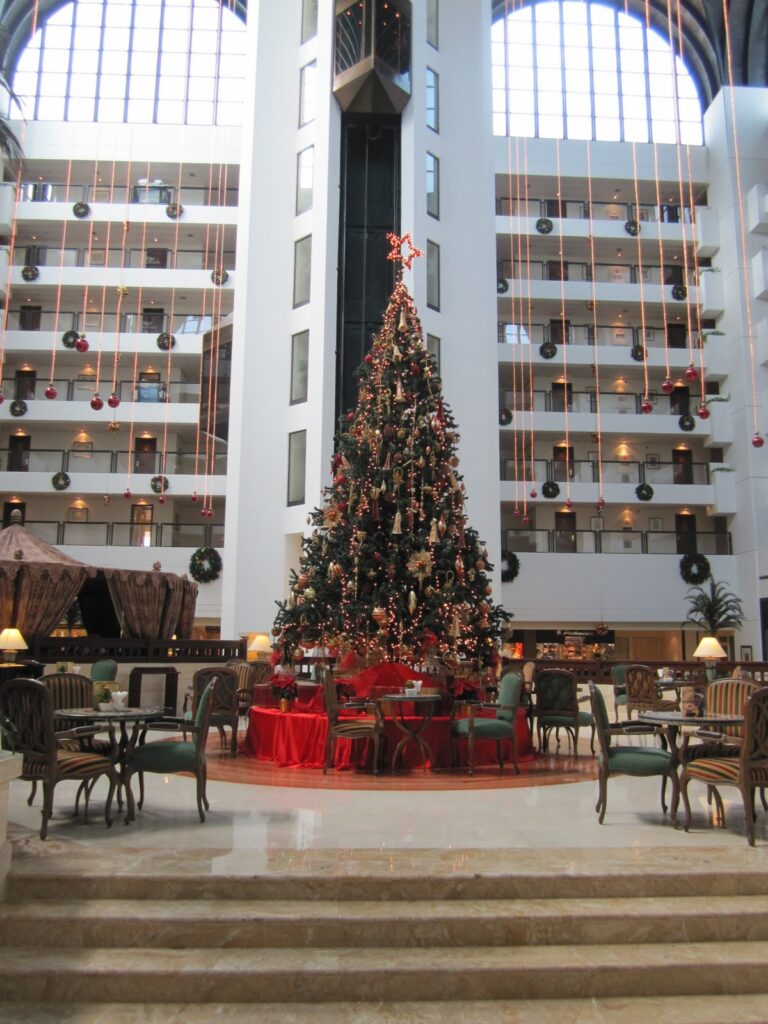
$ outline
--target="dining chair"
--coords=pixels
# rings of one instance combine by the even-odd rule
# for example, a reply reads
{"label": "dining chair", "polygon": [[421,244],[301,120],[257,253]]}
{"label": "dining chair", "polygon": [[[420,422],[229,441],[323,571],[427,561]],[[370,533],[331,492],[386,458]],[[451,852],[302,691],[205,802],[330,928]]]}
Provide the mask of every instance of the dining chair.
{"label": "dining chair", "polygon": [[[492,704],[480,704],[456,702],[451,717],[451,744],[452,764],[456,764],[455,745],[457,740],[466,740],[468,747],[468,771],[472,776],[474,765],[474,744],[476,739],[487,739],[496,741],[498,763],[502,772],[504,765],[502,743],[506,740],[511,741],[512,759],[516,774],[520,771],[517,759],[518,746],[517,741],[517,714],[520,704],[524,680],[522,672],[510,671],[503,676],[500,684],[498,703]],[[482,709],[496,709],[495,717],[481,717],[475,713]],[[461,717],[453,717],[460,711],[467,711]]]}
{"label": "dining chair", "polygon": [[728,785],[737,787],[741,794],[744,811],[747,839],[750,846],[755,846],[754,825],[754,790],[768,786],[768,687],[761,686],[748,695],[745,707],[743,740],[739,743],[737,738],[728,738],[722,733],[722,743],[733,743],[735,739],[738,747],[738,757],[717,756],[696,758],[683,764],[680,780],[680,788],[686,813],[684,828],[689,831],[691,819],[691,809],[688,794],[688,784],[692,779],[702,782],[709,787]]}
{"label": "dining chair", "polygon": [[536,676],[536,705],[537,731],[539,750],[548,751],[550,733],[554,728],[559,747],[559,731],[562,727],[573,744],[574,757],[578,755],[578,735],[581,727],[591,726],[590,746],[591,752],[594,756],[595,723],[591,712],[579,710],[578,685],[576,675],[566,669],[539,669]]}
{"label": "dining chair", "polygon": [[[218,730],[222,749],[227,748],[226,728],[231,729],[229,745],[230,753],[237,757],[238,749],[237,739],[239,714],[239,702],[238,695],[240,679],[234,668],[219,668],[209,667],[200,669],[193,674],[191,708],[185,708],[184,717],[188,723],[195,720],[197,708],[202,694],[208,684],[213,678],[217,678],[220,684],[217,689],[212,706],[210,724]],[[184,738],[187,733],[183,728]]]}
{"label": "dining chair", "polygon": [[71,780],[85,783],[84,821],[88,820],[89,800],[92,788],[91,783],[103,775],[109,779],[109,789],[105,809],[105,820],[108,827],[112,825],[111,804],[119,780],[116,767],[111,758],[89,749],[63,749],[59,741],[66,739],[76,740],[98,731],[97,727],[86,726],[57,732],[55,728],[53,693],[46,684],[38,680],[16,678],[0,682],[0,721],[6,746],[23,756],[21,779],[42,784],[43,790],[42,822],[39,838],[46,839],[49,820],[52,814],[55,785],[64,780]]}
{"label": "dining chair", "polygon": [[672,806],[677,806],[678,780],[674,758],[669,751],[653,747],[613,744],[614,737],[623,736],[656,734],[657,730],[639,722],[630,722],[611,725],[603,695],[596,684],[589,682],[589,697],[599,745],[598,799],[595,809],[599,816],[599,824],[603,823],[607,806],[608,778],[617,775],[624,775],[644,777],[660,776],[662,780],[661,797],[662,810],[666,814],[667,808],[665,801],[666,783],[669,778],[672,785]]}
{"label": "dining chair", "polygon": [[[322,681],[327,722],[327,733],[324,752],[323,773],[327,773],[328,768],[334,766],[336,743],[338,739],[371,739],[373,743],[373,773],[378,774],[380,765],[380,746],[385,740],[385,723],[380,707],[376,702],[352,701],[342,704],[338,697],[336,680],[331,669],[324,669],[322,673]],[[367,711],[366,716],[343,717],[344,710]]]}
{"label": "dining chair", "polygon": [[210,809],[206,794],[207,771],[206,754],[206,745],[212,714],[217,698],[217,691],[221,684],[218,676],[213,676],[206,685],[198,701],[194,720],[167,717],[149,724],[150,729],[177,729],[183,725],[186,731],[192,732],[192,740],[161,740],[136,746],[127,760],[123,770],[127,799],[126,823],[133,819],[135,814],[131,782],[133,774],[138,773],[140,789],[138,807],[142,809],[144,801],[144,776],[146,772],[166,775],[184,772],[194,774],[196,781],[197,804],[201,823],[205,821],[205,811]]}
{"label": "dining chair", "polygon": [[613,685],[614,707],[614,722],[619,723],[619,707],[627,707],[626,670],[628,666],[625,664],[615,664],[611,666],[611,678]]}
{"label": "dining chair", "polygon": [[92,663],[90,679],[94,682],[114,682],[117,677],[118,665],[116,661],[112,659],[103,659]]}
{"label": "dining chair", "polygon": [[245,715],[250,707],[257,704],[264,706],[267,702],[265,696],[269,690],[268,682],[273,672],[272,666],[267,662],[248,662],[238,659],[232,659],[226,663],[225,668],[233,670],[237,677],[238,686],[237,690],[238,710],[241,717]]}
{"label": "dining chair", "polygon": [[640,664],[631,664],[626,666],[625,677],[627,699],[626,703],[628,720],[631,720],[633,711],[649,710],[654,711],[680,710],[679,696],[672,701],[663,697],[655,671],[648,666]]}

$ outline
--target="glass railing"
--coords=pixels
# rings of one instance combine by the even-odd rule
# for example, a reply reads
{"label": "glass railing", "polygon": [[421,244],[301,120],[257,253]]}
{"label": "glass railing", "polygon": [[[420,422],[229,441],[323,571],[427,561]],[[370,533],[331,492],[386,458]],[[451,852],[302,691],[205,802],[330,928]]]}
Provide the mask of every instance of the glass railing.
{"label": "glass railing", "polygon": [[502,549],[517,553],[534,552],[538,553],[599,554],[646,554],[683,555],[687,554],[732,555],[731,533],[700,532],[691,534],[672,531],[622,530],[590,530],[522,529],[508,528],[502,532]]}
{"label": "glass railing", "polygon": [[[664,348],[665,344],[671,349],[688,350],[686,326],[671,325],[668,333],[663,327],[646,327],[644,331],[640,326],[576,324],[569,321],[553,320],[548,323],[524,325],[502,321],[497,323],[497,339],[500,344],[521,345],[538,345],[550,341],[556,344],[592,345],[626,347],[643,344],[651,348]],[[691,335],[693,348],[701,348],[701,339],[695,330]]]}
{"label": "glass railing", "polygon": [[639,204],[615,202],[594,202],[590,203],[586,200],[554,200],[534,199],[520,200],[508,197],[496,197],[496,215],[516,216],[532,218],[546,217],[550,219],[583,219],[619,221],[625,223],[632,220],[642,223],[678,223],[682,220],[691,224],[691,210],[688,206],[681,207],[677,204]]}
{"label": "glass railing", "polygon": [[238,203],[238,188],[198,187],[184,186],[180,188],[160,182],[149,182],[111,187],[103,185],[69,185],[58,183],[22,182],[20,190],[20,202],[26,203],[55,202],[75,203],[81,201],[92,203],[111,203],[115,204],[136,203],[143,205],[156,205],[164,207],[170,204],[177,204],[193,206],[225,206],[236,207]]}
{"label": "glass railing", "polygon": [[[562,391],[534,391],[533,395],[521,388],[518,392],[506,389],[499,392],[499,403],[500,415],[505,411],[523,415],[531,410],[531,405],[534,412],[554,412],[585,413],[597,414],[598,408],[598,392],[590,390],[582,392],[574,391],[567,395]],[[614,414],[621,415],[640,414],[644,395],[634,392],[599,392],[599,410],[601,415]],[[690,412],[691,399],[689,397],[688,408],[683,408],[679,396],[661,394],[652,390],[648,395],[651,405],[651,411],[642,415],[662,415],[679,416]],[[514,415],[513,420],[505,425],[514,426]],[[526,427],[526,423],[522,422],[520,428]]]}
{"label": "glass railing", "polygon": [[[547,261],[532,260],[528,261],[508,260],[504,259],[497,264],[497,276],[499,280],[513,279],[522,281],[581,282],[590,282],[637,285],[642,279],[643,284],[677,286],[683,282],[683,268],[674,264],[666,266],[648,264],[641,267],[631,264],[584,263],[576,261],[558,259]],[[694,271],[689,269],[688,277],[689,285],[694,286],[696,279]]]}
{"label": "glass railing", "polygon": [[[49,381],[39,378],[31,392],[28,387],[23,394],[18,392],[16,378],[6,377],[1,383],[4,395],[22,398],[26,401],[90,401],[97,392],[105,400],[113,391],[112,380],[102,376],[97,388],[95,378],[84,374],[81,379],[55,378],[52,382],[57,391],[56,399],[50,400],[45,397],[44,391]],[[143,403],[166,403],[197,404],[200,399],[200,384],[184,381],[172,381],[168,384],[161,382],[138,382],[124,380],[116,382],[114,392],[121,401]]]}
{"label": "glass railing", "polygon": [[87,441],[80,448],[65,450],[32,450],[22,453],[0,452],[0,466],[7,472],[81,473],[134,474],[151,474],[215,476],[226,475],[227,457],[225,453],[210,455],[171,451],[164,453],[156,453],[97,450],[90,449]]}
{"label": "glass railing", "polygon": [[15,249],[13,262],[15,266],[29,265],[54,271],[64,267],[70,268],[79,267],[125,269],[178,269],[211,270],[222,267],[233,269],[235,265],[235,251],[221,252],[150,247],[143,249],[93,249],[38,247],[31,248],[20,246]]}
{"label": "glass railing", "polygon": [[597,461],[574,459],[566,469],[565,463],[548,460],[535,460],[533,473],[530,461],[526,462],[519,458],[503,457],[501,463],[501,480],[530,482],[548,480],[565,481],[569,469],[571,482],[590,483],[599,483],[602,469],[602,484],[631,484],[648,483],[652,485],[672,484],[677,485],[705,485],[710,483],[710,468],[708,463],[643,462],[623,461],[604,461],[599,465]]}
{"label": "glass railing", "polygon": [[22,307],[8,312],[7,331],[43,331],[63,334],[70,329],[86,333],[142,333],[154,335],[165,332],[176,334],[196,335],[210,331],[219,318],[193,313],[176,313],[172,318],[161,311],[156,315],[129,313],[118,316],[115,312],[93,313],[84,314],[80,311],[29,310]]}
{"label": "glass railing", "polygon": [[211,546],[220,549],[224,543],[224,525],[216,523],[173,523],[137,524],[113,522],[99,522],[77,523],[50,521],[28,521],[24,524],[37,535],[52,544],[61,545],[147,547],[184,547],[194,548]]}

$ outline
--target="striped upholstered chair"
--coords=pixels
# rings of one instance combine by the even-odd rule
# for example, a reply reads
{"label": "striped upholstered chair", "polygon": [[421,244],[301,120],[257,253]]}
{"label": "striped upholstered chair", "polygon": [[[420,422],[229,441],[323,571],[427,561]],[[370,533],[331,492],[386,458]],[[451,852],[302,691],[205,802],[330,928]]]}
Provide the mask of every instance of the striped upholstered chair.
{"label": "striped upholstered chair", "polygon": [[[62,735],[55,730],[53,696],[51,690],[41,681],[19,678],[0,682],[0,717],[6,745],[22,755],[23,762],[21,778],[34,783],[41,782],[43,787],[43,805],[40,838],[46,839],[49,820],[52,814],[54,790],[58,782],[65,780],[81,781],[85,795],[85,820],[87,821],[89,799],[93,783],[103,775],[109,779],[109,788],[105,808],[106,825],[111,826],[111,804],[119,780],[116,767],[111,758],[89,750],[64,750],[58,743]],[[76,739],[78,733],[84,734],[89,727],[71,730],[71,738]]]}
{"label": "striped upholstered chair", "polygon": [[756,789],[762,789],[768,785],[768,687],[762,686],[748,696],[745,708],[744,735],[739,746],[739,757],[701,757],[684,763],[680,778],[680,788],[686,813],[684,828],[688,831],[691,820],[691,810],[688,794],[688,785],[691,780],[700,781],[709,787],[734,786],[739,789],[743,804],[747,837],[750,846],[755,846],[754,827],[754,797]]}

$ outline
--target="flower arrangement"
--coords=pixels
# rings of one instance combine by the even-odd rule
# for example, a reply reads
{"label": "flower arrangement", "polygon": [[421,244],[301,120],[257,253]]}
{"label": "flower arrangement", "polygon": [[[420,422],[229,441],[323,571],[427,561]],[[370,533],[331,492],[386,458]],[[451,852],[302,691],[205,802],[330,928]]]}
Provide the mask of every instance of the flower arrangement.
{"label": "flower arrangement", "polygon": [[298,686],[294,678],[286,675],[278,675],[272,683],[272,692],[275,698],[283,700],[295,700],[298,695]]}

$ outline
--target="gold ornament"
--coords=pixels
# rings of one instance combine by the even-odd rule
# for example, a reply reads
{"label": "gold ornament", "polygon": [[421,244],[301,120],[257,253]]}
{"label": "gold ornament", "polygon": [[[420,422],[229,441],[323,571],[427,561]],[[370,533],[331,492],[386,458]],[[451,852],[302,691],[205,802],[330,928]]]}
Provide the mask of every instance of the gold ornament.
{"label": "gold ornament", "polygon": [[405,308],[401,308],[399,321],[398,326],[398,333],[406,333],[408,329],[405,312]]}
{"label": "gold ornament", "polygon": [[304,593],[304,595],[307,601],[313,601],[316,596],[316,590],[312,587],[307,587]]}
{"label": "gold ornament", "polygon": [[437,527],[438,533],[441,538],[446,534],[447,525],[443,515],[441,514],[439,521],[438,519]]}
{"label": "gold ornament", "polygon": [[393,523],[392,534],[395,535],[402,535],[402,519],[401,512],[398,510],[395,514]]}
{"label": "gold ornament", "polygon": [[415,576],[421,581],[432,572],[433,560],[431,554],[427,551],[423,549],[411,555],[407,563],[407,568],[410,573]]}
{"label": "gold ornament", "polygon": [[114,433],[120,431],[120,423],[114,421],[110,421],[107,426],[109,431]]}
{"label": "gold ornament", "polygon": [[417,600],[415,590],[410,590],[408,597],[408,609],[411,614],[415,613],[417,605]]}
{"label": "gold ornament", "polygon": [[485,568],[485,562],[481,559],[477,559],[475,563],[475,568],[479,571],[483,571]]}
{"label": "gold ornament", "polygon": [[401,404],[405,403],[405,398],[402,387],[402,383],[398,380],[396,387],[395,402]]}
{"label": "gold ornament", "polygon": [[377,606],[372,609],[371,617],[380,627],[386,624],[388,618],[386,609],[381,606]]}
{"label": "gold ornament", "polygon": [[428,541],[428,543],[433,544],[437,543],[438,539],[438,531],[437,522],[434,518],[431,521],[431,526]]}
{"label": "gold ornament", "polygon": [[402,361],[402,353],[396,344],[393,347],[393,361],[398,362]]}

